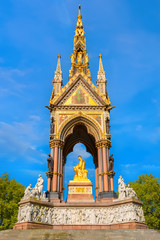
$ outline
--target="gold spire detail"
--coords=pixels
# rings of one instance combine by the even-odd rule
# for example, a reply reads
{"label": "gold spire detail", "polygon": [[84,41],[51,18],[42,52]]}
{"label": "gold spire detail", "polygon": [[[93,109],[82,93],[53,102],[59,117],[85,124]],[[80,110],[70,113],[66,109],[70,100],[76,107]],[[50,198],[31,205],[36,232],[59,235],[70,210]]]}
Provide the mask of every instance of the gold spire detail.
{"label": "gold spire detail", "polygon": [[103,68],[102,60],[102,56],[103,55],[99,54],[99,68],[97,76],[97,86],[101,93],[102,92],[105,96],[107,92],[106,91],[106,83],[105,72]]}
{"label": "gold spire detail", "polygon": [[55,73],[56,74],[57,73],[61,73],[61,71],[62,73],[61,68],[60,60],[61,56],[59,52],[58,57],[57,67]]}
{"label": "gold spire detail", "polygon": [[76,28],[75,32],[74,41],[73,53],[71,56],[71,68],[69,72],[69,79],[71,79],[75,73],[79,72],[79,73],[83,72],[84,73],[90,78],[89,62],[89,59],[86,48],[86,39],[84,35],[85,34],[83,26],[81,11],[81,6],[79,5]]}
{"label": "gold spire detail", "polygon": [[63,82],[62,76],[61,65],[60,60],[61,56],[62,55],[58,54],[58,59],[57,66],[54,77],[52,82],[53,84],[53,90],[52,94],[53,96],[59,93],[62,87],[62,80]]}
{"label": "gold spire detail", "polygon": [[105,74],[103,67],[102,60],[102,56],[103,55],[99,54],[99,71],[97,71]]}

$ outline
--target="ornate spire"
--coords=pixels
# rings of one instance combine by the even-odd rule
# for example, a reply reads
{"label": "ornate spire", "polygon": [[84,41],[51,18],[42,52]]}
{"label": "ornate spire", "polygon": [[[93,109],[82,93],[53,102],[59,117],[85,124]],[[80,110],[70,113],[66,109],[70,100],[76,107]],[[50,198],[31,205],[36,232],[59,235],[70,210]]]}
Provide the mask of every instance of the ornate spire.
{"label": "ornate spire", "polygon": [[105,94],[106,94],[106,83],[105,72],[103,68],[102,60],[102,56],[103,55],[99,54],[99,68],[97,76],[97,86],[102,93]]}
{"label": "ornate spire", "polygon": [[62,86],[62,80],[63,82],[62,75],[60,60],[61,56],[62,55],[58,54],[58,58],[57,67],[56,69],[54,78],[52,82],[53,82],[54,91],[54,95],[55,95],[61,90]]}
{"label": "ornate spire", "polygon": [[62,55],[58,54],[58,59],[56,71],[55,70],[55,75],[61,74],[62,75],[61,67],[60,60],[61,56]]}
{"label": "ornate spire", "polygon": [[101,73],[102,75],[102,72],[105,76],[105,73],[103,67],[102,60],[102,56],[103,55],[99,54],[99,69],[98,74]]}
{"label": "ornate spire", "polygon": [[84,31],[81,12],[81,7],[79,4],[79,9],[77,18],[77,22],[74,39],[74,44],[73,53],[71,56],[71,68],[69,72],[69,79],[72,78],[75,73],[78,72],[80,73],[83,72],[89,77],[90,77],[89,63],[89,59],[86,48],[86,39],[84,35],[85,32]]}

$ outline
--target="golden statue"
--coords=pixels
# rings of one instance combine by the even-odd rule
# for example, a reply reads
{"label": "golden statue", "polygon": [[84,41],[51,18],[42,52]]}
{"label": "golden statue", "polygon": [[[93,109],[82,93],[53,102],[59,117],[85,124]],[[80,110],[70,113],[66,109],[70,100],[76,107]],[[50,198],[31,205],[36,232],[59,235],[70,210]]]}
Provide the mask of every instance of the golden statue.
{"label": "golden statue", "polygon": [[78,57],[78,64],[82,64],[82,52],[80,52],[82,51],[78,52],[77,59]]}
{"label": "golden statue", "polygon": [[76,61],[76,58],[74,54],[72,54],[71,57],[71,62],[73,65]]}
{"label": "golden statue", "polygon": [[89,58],[87,53],[85,56],[85,63],[88,63],[89,62]]}
{"label": "golden statue", "polygon": [[74,167],[75,175],[73,181],[76,182],[84,182],[88,181],[86,182],[90,181],[87,177],[87,172],[88,172],[85,168],[85,160],[81,158],[83,157],[79,156],[78,155],[78,159],[81,161]]}

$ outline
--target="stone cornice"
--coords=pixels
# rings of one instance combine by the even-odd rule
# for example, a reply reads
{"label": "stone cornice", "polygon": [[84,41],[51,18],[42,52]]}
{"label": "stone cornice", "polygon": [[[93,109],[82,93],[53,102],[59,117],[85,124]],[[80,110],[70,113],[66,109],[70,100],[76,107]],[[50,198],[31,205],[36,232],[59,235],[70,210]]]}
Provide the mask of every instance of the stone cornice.
{"label": "stone cornice", "polygon": [[104,111],[106,108],[106,106],[89,106],[91,105],[85,106],[87,105],[81,106],[76,105],[78,106],[70,106],[72,105],[68,106],[59,106],[51,105],[50,108],[51,112],[53,109],[54,111],[59,110],[73,110],[77,111],[78,109],[78,111],[83,110],[91,110],[93,111],[100,110]]}

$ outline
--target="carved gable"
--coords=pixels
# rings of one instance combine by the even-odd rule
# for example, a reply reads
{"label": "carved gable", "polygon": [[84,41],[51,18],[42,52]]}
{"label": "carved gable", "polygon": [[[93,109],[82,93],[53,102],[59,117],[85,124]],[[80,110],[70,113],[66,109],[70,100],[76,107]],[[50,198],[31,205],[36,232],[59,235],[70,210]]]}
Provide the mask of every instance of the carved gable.
{"label": "carved gable", "polygon": [[83,105],[88,106],[101,106],[105,104],[102,99],[99,98],[99,97],[88,83],[83,79],[79,78],[74,84],[67,89],[66,90],[64,94],[56,101],[56,105],[61,106],[63,105],[66,106],[72,105],[79,106]]}
{"label": "carved gable", "polygon": [[64,105],[83,105],[81,104],[90,105],[97,105],[97,104],[89,94],[84,88],[84,87],[81,86],[83,85],[79,85],[76,89],[66,101],[65,103],[64,101]]}

